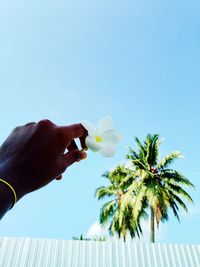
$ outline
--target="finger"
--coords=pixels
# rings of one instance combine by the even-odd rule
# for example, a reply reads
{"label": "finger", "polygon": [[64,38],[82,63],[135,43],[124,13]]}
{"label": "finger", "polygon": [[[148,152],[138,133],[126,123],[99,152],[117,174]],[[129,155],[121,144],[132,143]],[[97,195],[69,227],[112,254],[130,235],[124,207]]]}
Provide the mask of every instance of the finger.
{"label": "finger", "polygon": [[73,164],[73,163],[78,162],[86,158],[87,156],[87,154],[83,151],[76,149],[74,150],[72,150],[63,155],[63,158],[62,159],[64,167],[67,168]]}
{"label": "finger", "polygon": [[59,130],[64,133],[62,134],[66,137],[67,143],[69,139],[73,139],[82,137],[83,136],[87,136],[87,130],[81,125],[83,124],[72,124],[74,125],[64,126],[58,126],[58,130]]}
{"label": "finger", "polygon": [[87,135],[83,135],[85,136],[81,136],[80,139],[79,137],[82,149],[86,151],[88,149],[85,142],[86,140]]}
{"label": "finger", "polygon": [[76,161],[79,162],[82,160],[86,159],[87,157],[87,153],[85,151],[81,150],[81,158],[78,160]]}
{"label": "finger", "polygon": [[25,126],[32,126],[36,124],[35,122],[30,122],[24,125]]}
{"label": "finger", "polygon": [[67,147],[68,151],[74,150],[79,148],[78,147],[73,139],[71,143],[71,144]]}

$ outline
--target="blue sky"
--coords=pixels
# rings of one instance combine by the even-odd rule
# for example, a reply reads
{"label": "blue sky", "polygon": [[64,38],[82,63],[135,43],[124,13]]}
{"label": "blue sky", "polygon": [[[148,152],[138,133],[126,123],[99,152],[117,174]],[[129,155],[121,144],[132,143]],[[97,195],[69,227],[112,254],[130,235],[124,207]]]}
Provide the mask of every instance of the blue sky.
{"label": "blue sky", "polygon": [[133,136],[143,139],[147,133],[159,133],[165,140],[161,148],[162,155],[178,149],[186,156],[173,166],[181,171],[196,185],[196,190],[190,192],[195,202],[188,216],[181,212],[181,225],[171,216],[169,222],[162,227],[158,236],[159,242],[199,243],[200,205],[200,171],[199,140],[200,130],[199,119],[200,109],[199,105],[200,93],[199,89],[200,77],[200,2],[192,0],[178,1],[128,1],[65,1],[61,0],[53,1],[9,1],[1,0],[0,5],[0,109],[1,116],[0,143],[4,140],[12,129],[17,125],[46,118],[63,125],[78,122],[84,119],[96,122],[105,115],[112,115],[115,126],[124,136],[116,155],[111,160],[89,152],[87,160],[73,166],[66,172],[62,181],[55,181],[48,186],[23,198],[1,221],[0,236],[27,236],[70,239],[74,236],[86,232],[97,221],[101,204],[94,197],[94,192],[97,187],[106,183],[101,175],[105,170],[110,169],[125,160],[126,145],[134,146]]}

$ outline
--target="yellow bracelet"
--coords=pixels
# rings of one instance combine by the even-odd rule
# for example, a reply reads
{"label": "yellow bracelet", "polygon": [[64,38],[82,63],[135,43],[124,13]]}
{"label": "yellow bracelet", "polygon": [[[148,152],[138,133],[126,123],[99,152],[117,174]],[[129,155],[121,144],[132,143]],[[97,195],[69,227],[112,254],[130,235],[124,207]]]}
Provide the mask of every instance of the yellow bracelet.
{"label": "yellow bracelet", "polygon": [[13,187],[6,181],[2,179],[0,179],[0,183],[1,182],[5,184],[11,189],[14,196],[14,202],[11,208],[10,209],[14,206],[17,201],[17,196],[15,191]]}

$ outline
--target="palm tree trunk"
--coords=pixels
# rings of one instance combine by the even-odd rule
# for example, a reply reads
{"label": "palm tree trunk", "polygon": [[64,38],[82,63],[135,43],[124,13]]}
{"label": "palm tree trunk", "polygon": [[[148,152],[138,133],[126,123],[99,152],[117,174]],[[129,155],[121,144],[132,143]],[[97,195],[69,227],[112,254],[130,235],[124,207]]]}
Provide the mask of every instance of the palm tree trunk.
{"label": "palm tree trunk", "polygon": [[123,238],[123,241],[126,242],[126,236],[124,234]]}
{"label": "palm tree trunk", "polygon": [[155,243],[155,221],[154,214],[154,210],[151,206],[151,232],[150,241],[151,243]]}

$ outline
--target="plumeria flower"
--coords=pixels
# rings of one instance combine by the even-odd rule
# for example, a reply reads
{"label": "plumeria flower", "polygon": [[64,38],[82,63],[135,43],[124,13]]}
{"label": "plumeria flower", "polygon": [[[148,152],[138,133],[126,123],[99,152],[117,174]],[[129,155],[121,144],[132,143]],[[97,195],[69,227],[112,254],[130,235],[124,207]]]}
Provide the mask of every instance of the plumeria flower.
{"label": "plumeria flower", "polygon": [[102,118],[98,123],[96,127],[91,122],[87,121],[82,121],[81,123],[88,132],[88,135],[86,139],[86,146],[91,150],[94,152],[98,152],[99,151],[103,156],[108,157],[112,157],[115,153],[115,148],[117,144],[121,139],[122,138],[121,134],[114,129],[113,128],[113,124],[111,116],[107,116],[107,117]]}

